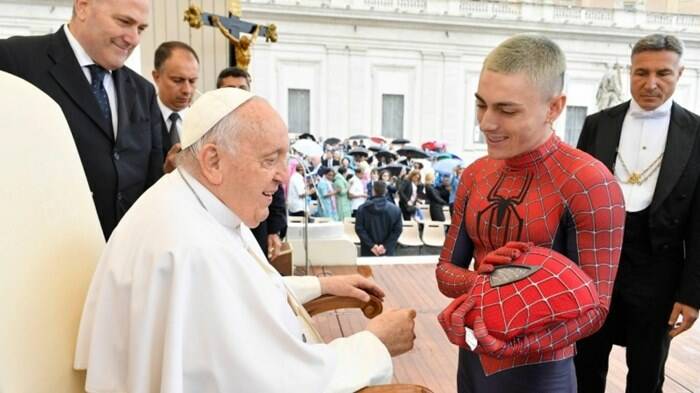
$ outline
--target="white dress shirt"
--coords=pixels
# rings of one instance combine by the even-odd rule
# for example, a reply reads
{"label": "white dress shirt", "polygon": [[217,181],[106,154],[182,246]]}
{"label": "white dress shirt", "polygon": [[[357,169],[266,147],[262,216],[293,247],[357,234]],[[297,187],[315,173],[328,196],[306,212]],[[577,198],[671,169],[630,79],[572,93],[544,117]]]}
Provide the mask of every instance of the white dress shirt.
{"label": "white dress shirt", "polygon": [[[85,51],[84,49],[70,31],[68,24],[65,24],[63,29],[66,35],[67,39],[84,74],[88,82],[91,83],[92,79],[88,66],[96,64]],[[108,97],[110,107],[112,124],[115,141],[117,137],[118,123],[118,106],[115,85],[111,70],[108,69],[103,81],[103,85]]]}
{"label": "white dress shirt", "polygon": [[670,113],[673,100],[669,99],[654,111],[645,111],[632,99],[623,123],[614,170],[615,175],[619,182],[623,192],[626,210],[630,212],[640,211],[648,207],[651,203],[660,171],[660,167],[654,171],[643,184],[628,184],[627,181],[631,174],[624,169],[620,158],[621,156],[630,171],[639,174],[651,165],[660,155],[664,153],[670,120]]}
{"label": "white dress shirt", "polygon": [[[171,123],[170,116],[174,111],[161,102],[159,95],[157,100],[166,128],[166,132],[170,132]],[[176,129],[181,140],[182,134],[182,125],[185,117],[189,108],[186,108],[176,113],[180,116],[178,122],[177,120]]]}

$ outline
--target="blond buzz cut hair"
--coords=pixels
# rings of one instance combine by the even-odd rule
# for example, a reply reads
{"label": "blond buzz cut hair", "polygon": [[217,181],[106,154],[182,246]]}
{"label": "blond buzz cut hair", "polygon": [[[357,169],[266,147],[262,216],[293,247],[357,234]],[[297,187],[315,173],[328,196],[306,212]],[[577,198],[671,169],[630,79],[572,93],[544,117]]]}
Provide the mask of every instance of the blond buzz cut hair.
{"label": "blond buzz cut hair", "polygon": [[540,91],[545,99],[549,99],[562,93],[564,85],[566,66],[566,59],[564,53],[556,43],[543,35],[535,34],[520,34],[508,38],[489,53],[484,62],[483,69],[498,73],[507,74],[524,73]]}

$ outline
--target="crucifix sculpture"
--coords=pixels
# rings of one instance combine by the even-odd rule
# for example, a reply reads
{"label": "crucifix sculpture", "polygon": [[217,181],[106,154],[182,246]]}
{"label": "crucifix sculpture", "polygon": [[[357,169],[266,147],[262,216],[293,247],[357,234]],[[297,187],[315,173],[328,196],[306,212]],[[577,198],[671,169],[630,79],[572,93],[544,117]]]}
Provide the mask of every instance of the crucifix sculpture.
{"label": "crucifix sculpture", "polygon": [[[275,25],[263,26],[246,21],[240,20],[241,13],[240,0],[232,0],[229,6],[229,16],[225,17],[209,13],[202,12],[200,8],[195,5],[191,5],[185,12],[184,19],[192,28],[200,28],[204,25],[217,27],[229,41],[229,64],[247,70],[252,56],[252,48],[258,35],[266,37],[266,41],[277,42],[277,33]],[[241,32],[251,34],[251,37],[245,36],[240,36]]]}

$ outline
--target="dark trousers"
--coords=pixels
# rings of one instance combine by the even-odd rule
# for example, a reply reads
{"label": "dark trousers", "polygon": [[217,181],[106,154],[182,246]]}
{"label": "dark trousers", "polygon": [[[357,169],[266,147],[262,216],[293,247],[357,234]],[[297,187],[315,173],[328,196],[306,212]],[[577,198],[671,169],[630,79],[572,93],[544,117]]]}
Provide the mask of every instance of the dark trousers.
{"label": "dark trousers", "polygon": [[668,354],[670,342],[668,320],[672,306],[668,304],[660,304],[650,299],[641,299],[637,296],[632,296],[616,291],[613,296],[611,310],[605,323],[599,332],[578,342],[575,361],[579,393],[604,393],[608,371],[609,357],[613,344],[626,345],[626,361],[628,369],[626,388],[626,393],[661,393],[664,380],[664,367]]}
{"label": "dark trousers", "polygon": [[605,389],[609,355],[613,344],[626,347],[626,361],[628,368],[626,383],[626,393],[661,393],[664,380],[664,367],[668,354],[670,342],[668,319],[672,310],[674,292],[680,276],[680,264],[676,262],[683,256],[668,255],[654,256],[650,246],[651,242],[648,233],[648,210],[627,214],[623,247],[618,273],[615,281],[609,314],[601,330],[577,343],[577,353],[575,361],[579,393],[603,393]]}
{"label": "dark trousers", "polygon": [[572,358],[551,362],[522,366],[502,371],[485,377],[478,355],[468,350],[459,349],[458,382],[458,393],[576,393],[576,376]]}

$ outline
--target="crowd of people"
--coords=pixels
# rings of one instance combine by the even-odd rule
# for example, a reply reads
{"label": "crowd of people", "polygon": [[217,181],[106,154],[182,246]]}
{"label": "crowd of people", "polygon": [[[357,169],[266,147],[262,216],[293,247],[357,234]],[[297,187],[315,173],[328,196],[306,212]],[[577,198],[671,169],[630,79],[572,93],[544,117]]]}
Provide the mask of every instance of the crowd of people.
{"label": "crowd of people", "polygon": [[[460,393],[503,392],[604,392],[612,344],[627,346],[627,392],[661,392],[671,339],[694,326],[700,300],[700,117],[672,101],[675,87],[682,74],[683,43],[672,35],[655,34],[639,39],[631,51],[630,100],[587,117],[577,149],[560,141],[552,126],[566,106],[564,52],[552,39],[539,35],[522,34],[511,37],[492,50],[483,63],[476,95],[478,121],[485,138],[489,154],[466,167],[436,174],[422,161],[401,160],[401,151],[384,144],[370,161],[359,139],[320,142],[326,149],[290,163],[288,131],[278,112],[264,99],[251,93],[251,77],[244,69],[222,69],[215,88],[192,103],[199,75],[199,56],[187,44],[170,40],[157,48],[152,74],[155,86],[124,65],[148,25],[151,4],[146,0],[75,0],[72,19],[52,35],[0,39],[0,69],[31,82],[59,104],[69,124],[107,243],[89,288],[78,335],[74,367],[87,370],[87,392],[348,392],[392,381],[392,358],[412,349],[415,337],[414,309],[387,310],[370,322],[364,331],[323,344],[301,303],[324,294],[354,297],[362,301],[385,294],[373,280],[357,275],[322,277],[281,277],[267,261],[278,254],[288,215],[310,215],[309,205],[317,204],[315,215],[340,220],[354,216],[363,255],[394,255],[396,232],[404,220],[444,220],[444,205],[454,213],[434,277],[440,292],[453,301],[436,317],[450,342],[459,347],[457,386]],[[529,296],[540,296],[553,283],[578,305],[579,289],[541,266],[554,257],[590,289],[588,306],[562,315],[551,297],[552,309],[545,310],[546,323],[507,317],[538,311]],[[520,281],[536,288],[487,305],[474,291],[478,282],[485,293],[505,293]],[[518,326],[518,337],[498,334],[491,326],[493,317]],[[526,256],[540,264],[523,272],[521,263]],[[420,201],[428,203],[430,217],[421,216]],[[446,146],[433,142],[427,150],[443,150]]]}
{"label": "crowd of people", "polygon": [[[319,144],[323,144],[325,150],[322,156],[310,156],[303,160],[292,159],[290,165],[290,185],[294,182],[296,188],[291,192],[287,192],[287,203],[290,215],[301,216],[305,210],[309,216],[327,217],[335,221],[342,221],[347,218],[356,216],[357,209],[373,195],[372,187],[375,182],[380,180],[386,184],[386,198],[390,203],[399,206],[404,220],[415,220],[422,223],[426,220],[445,222],[443,207],[449,207],[450,211],[455,198],[456,186],[464,166],[462,162],[456,162],[449,172],[435,172],[430,163],[439,162],[440,158],[424,159],[412,159],[401,154],[400,144],[387,143],[380,137],[366,138],[366,140],[376,139],[381,142],[373,146],[378,153],[372,154],[365,147],[363,140],[346,140],[342,142],[331,136],[332,145],[320,139]],[[422,150],[426,157],[439,156],[446,144],[441,144],[440,150]],[[422,203],[429,206],[429,214],[427,218],[419,207]],[[310,139],[315,141],[316,137],[308,133],[300,135],[297,139]],[[305,180],[305,188],[301,188],[301,180]],[[356,151],[358,147],[362,149],[359,155]]]}

